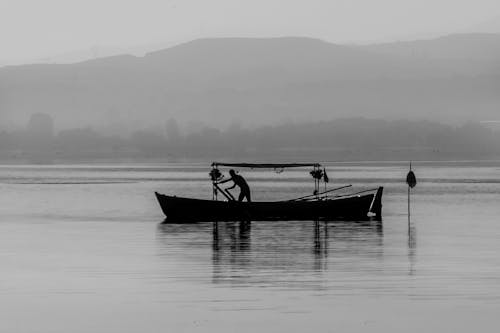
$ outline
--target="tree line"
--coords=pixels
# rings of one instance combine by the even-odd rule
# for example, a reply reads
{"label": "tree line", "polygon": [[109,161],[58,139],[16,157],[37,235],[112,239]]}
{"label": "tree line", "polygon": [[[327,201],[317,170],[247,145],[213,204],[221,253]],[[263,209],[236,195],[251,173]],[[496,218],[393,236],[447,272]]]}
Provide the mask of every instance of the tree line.
{"label": "tree line", "polygon": [[252,128],[245,128],[235,125],[223,130],[202,125],[198,130],[185,133],[173,118],[168,120],[162,128],[137,130],[126,137],[106,134],[90,127],[60,130],[56,134],[49,120],[38,117],[38,121],[32,119],[26,129],[22,130],[0,132],[0,157],[14,157],[36,154],[65,157],[116,157],[125,156],[141,158],[146,157],[171,157],[202,158],[229,157],[242,158],[246,157],[299,158],[320,157],[324,154],[341,159],[393,159],[410,155],[416,158],[494,158],[500,156],[500,131],[486,127],[479,123],[470,122],[459,126],[453,126],[427,121],[390,121],[378,119],[353,118],[319,122],[299,123],[290,123]]}

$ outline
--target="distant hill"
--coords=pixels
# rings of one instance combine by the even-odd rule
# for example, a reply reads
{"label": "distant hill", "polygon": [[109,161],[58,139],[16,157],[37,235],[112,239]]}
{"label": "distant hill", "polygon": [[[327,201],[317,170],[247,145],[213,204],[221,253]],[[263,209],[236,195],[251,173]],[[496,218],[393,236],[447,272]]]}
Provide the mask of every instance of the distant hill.
{"label": "distant hill", "polygon": [[498,73],[500,68],[500,34],[484,33],[477,33],[473,34],[456,34],[430,40],[420,40],[408,42],[401,42],[381,44],[365,46],[362,49],[380,54],[396,56],[431,61],[440,61],[442,68],[457,73],[469,75]]}
{"label": "distant hill", "polygon": [[496,60],[500,59],[500,34],[486,33],[476,33],[474,34],[455,34],[429,40],[406,41],[391,43],[369,45],[361,48],[365,50],[375,51],[379,53],[393,55],[432,59],[461,59],[473,61],[479,61]]}
{"label": "distant hill", "polygon": [[428,119],[454,123],[471,119],[480,120],[496,118],[500,107],[500,35],[490,34],[461,34],[425,41],[403,42],[365,46],[337,45],[309,38],[287,38],[253,39],[243,38],[201,39],[148,54],[143,57],[117,56],[64,65],[27,65],[0,68],[0,128],[25,123],[31,114],[39,112],[49,113],[54,116],[58,127],[98,126],[112,133],[125,133],[139,127],[162,126],[168,118],[174,117],[182,121],[200,121],[217,126],[225,126],[234,120],[250,124],[263,124],[294,120],[311,120],[353,117]]}

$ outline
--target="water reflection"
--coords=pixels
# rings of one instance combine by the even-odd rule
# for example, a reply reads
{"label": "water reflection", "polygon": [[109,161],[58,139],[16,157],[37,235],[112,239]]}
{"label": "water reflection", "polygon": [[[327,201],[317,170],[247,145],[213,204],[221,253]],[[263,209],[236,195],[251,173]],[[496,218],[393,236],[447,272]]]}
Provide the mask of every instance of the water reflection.
{"label": "water reflection", "polygon": [[328,246],[328,226],[325,222],[322,229],[321,227],[321,223],[317,221],[314,224],[314,245],[313,249],[314,259],[314,270],[318,271],[323,270],[327,268]]}
{"label": "water reflection", "polygon": [[[320,287],[326,278],[322,275],[328,270],[341,271],[359,270],[359,265],[370,265],[383,259],[383,230],[381,222],[228,222],[175,225],[161,224],[158,228],[159,249],[161,254],[180,255],[183,261],[190,261],[194,268],[207,263],[196,262],[200,260],[211,260],[211,283],[246,286],[251,285],[302,288]],[[211,250],[211,257],[204,257],[200,254]]]}
{"label": "water reflection", "polygon": [[[229,241],[228,241],[231,252],[236,252],[234,253],[242,252],[250,250],[250,245],[251,222],[247,221],[240,222],[235,222],[213,223],[213,252],[217,254],[220,250],[221,242],[226,242],[225,236],[227,236]],[[222,228],[221,232],[218,231]]]}
{"label": "water reflection", "polygon": [[411,276],[415,275],[416,271],[415,268],[416,260],[417,238],[417,233],[416,226],[412,223],[410,222],[408,226],[408,249],[409,271],[409,275]]}

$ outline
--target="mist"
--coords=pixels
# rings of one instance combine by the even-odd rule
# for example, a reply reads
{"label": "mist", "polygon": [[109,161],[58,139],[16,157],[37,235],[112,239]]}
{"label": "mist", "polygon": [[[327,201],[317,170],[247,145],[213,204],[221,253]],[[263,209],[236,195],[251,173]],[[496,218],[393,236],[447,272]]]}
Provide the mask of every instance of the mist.
{"label": "mist", "polygon": [[9,162],[52,163],[64,161],[84,161],[115,160],[141,161],[152,159],[175,161],[198,159],[207,160],[218,158],[226,158],[234,160],[268,160],[272,161],[299,160],[340,161],[369,160],[373,161],[390,160],[497,159],[500,155],[500,133],[498,123],[469,123],[455,127],[427,121],[390,121],[379,119],[349,118],[330,121],[293,123],[246,128],[236,122],[222,130],[200,123],[189,126],[182,126],[173,118],[168,119],[161,127],[137,130],[126,136],[113,135],[89,127],[55,130],[53,118],[45,114],[33,114],[24,130],[4,131],[0,133],[0,160]]}
{"label": "mist", "polygon": [[210,39],[197,40],[148,54],[144,57],[118,56],[65,65],[26,65],[0,68],[0,129],[21,128],[33,113],[45,113],[55,118],[59,129],[66,129],[89,126],[111,135],[126,136],[139,129],[146,129],[173,118],[182,123],[201,122],[209,126],[222,129],[235,122],[254,127],[312,120],[320,121],[349,117],[357,117],[438,121],[451,125],[459,125],[469,121],[496,120],[500,103],[500,34],[463,34],[446,36],[438,39],[359,46],[331,44],[317,39],[293,38],[250,39],[246,38]]}
{"label": "mist", "polygon": [[492,0],[461,1],[445,0],[381,0],[377,1],[357,0],[346,1],[336,0],[328,1],[316,0],[304,1],[261,0],[247,1],[213,0],[209,2],[197,0],[177,0],[159,1],[155,0],[103,1],[92,0],[82,1],[46,0],[42,2],[32,0],[4,1],[0,2],[0,66],[11,64],[74,62],[80,60],[119,54],[142,54],[170,45],[182,43],[194,39],[214,37],[245,37],[254,38],[292,36],[299,36],[317,38],[334,43],[367,43],[430,38],[457,32],[500,32],[499,18],[500,8],[498,1]]}

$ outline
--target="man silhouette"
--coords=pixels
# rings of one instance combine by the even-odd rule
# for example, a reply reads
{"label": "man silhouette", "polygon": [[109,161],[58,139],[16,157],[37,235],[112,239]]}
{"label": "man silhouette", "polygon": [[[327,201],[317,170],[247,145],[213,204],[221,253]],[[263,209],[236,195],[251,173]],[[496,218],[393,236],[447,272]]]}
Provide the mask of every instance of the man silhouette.
{"label": "man silhouette", "polygon": [[226,189],[228,189],[229,190],[235,188],[237,185],[240,189],[240,193],[238,199],[239,202],[243,201],[244,198],[246,198],[248,202],[251,202],[250,189],[245,179],[240,175],[236,174],[236,173],[232,168],[229,172],[231,178],[219,182],[219,184],[225,183],[230,181],[234,181],[234,185]]}

